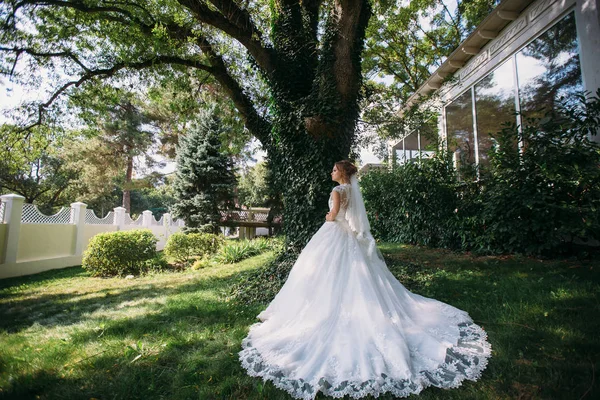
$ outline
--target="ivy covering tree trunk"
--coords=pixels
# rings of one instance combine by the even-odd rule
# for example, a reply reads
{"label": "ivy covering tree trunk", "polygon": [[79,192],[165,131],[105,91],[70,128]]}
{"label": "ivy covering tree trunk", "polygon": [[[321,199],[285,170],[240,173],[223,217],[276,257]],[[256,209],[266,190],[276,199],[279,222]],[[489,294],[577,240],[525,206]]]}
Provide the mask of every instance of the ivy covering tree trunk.
{"label": "ivy covering tree trunk", "polygon": [[372,11],[368,0],[276,0],[268,2],[240,2],[229,0],[175,0],[167,3],[157,0],[119,2],[99,0],[28,0],[20,2],[8,2],[0,5],[2,20],[1,65],[5,71],[15,71],[13,64],[21,57],[27,57],[41,64],[59,58],[70,68],[68,76],[76,78],[56,87],[55,95],[46,103],[38,104],[38,118],[32,125],[43,123],[44,115],[54,98],[74,87],[129,71],[147,69],[167,75],[181,72],[198,74],[200,80],[212,79],[218,82],[234,103],[247,127],[266,149],[284,198],[284,227],[289,243],[296,248],[302,247],[324,220],[327,199],[331,186],[329,172],[334,162],[348,156],[354,135],[361,81],[361,59],[366,27]]}

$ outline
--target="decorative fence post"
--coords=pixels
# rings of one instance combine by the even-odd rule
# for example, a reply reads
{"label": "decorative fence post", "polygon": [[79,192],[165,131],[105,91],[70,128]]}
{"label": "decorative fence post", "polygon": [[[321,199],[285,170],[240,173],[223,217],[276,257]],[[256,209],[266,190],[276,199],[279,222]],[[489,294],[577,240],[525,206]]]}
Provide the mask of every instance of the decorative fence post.
{"label": "decorative fence post", "polygon": [[117,207],[115,208],[114,209],[114,220],[113,224],[117,226],[117,230],[123,230],[125,225],[125,213],[126,209],[123,207]]}
{"label": "decorative fence post", "polygon": [[2,262],[3,264],[12,263],[16,263],[18,250],[21,221],[23,209],[24,197],[16,194],[8,194],[6,195],[0,196],[1,202],[4,203],[4,221],[7,225]]}
{"label": "decorative fence post", "polygon": [[142,227],[146,228],[150,228],[153,217],[152,211],[148,210],[146,210],[142,212]]}
{"label": "decorative fence post", "polygon": [[85,224],[85,216],[86,212],[87,204],[80,202],[71,203],[71,216],[70,223],[75,225],[75,236],[74,255],[78,256],[82,255],[83,251],[83,244]]}

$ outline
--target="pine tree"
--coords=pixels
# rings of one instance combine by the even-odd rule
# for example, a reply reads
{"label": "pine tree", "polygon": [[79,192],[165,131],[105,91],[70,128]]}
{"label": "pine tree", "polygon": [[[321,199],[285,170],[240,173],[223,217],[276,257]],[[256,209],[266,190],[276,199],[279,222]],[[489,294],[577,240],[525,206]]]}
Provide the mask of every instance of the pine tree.
{"label": "pine tree", "polygon": [[172,207],[172,211],[175,217],[184,219],[187,231],[210,231],[217,232],[220,217],[219,210],[231,207],[236,180],[233,170],[233,165],[229,157],[221,152],[221,144],[220,137],[225,128],[213,109],[207,112],[199,118],[197,125],[193,127],[181,138],[177,151],[176,161],[177,165],[176,176],[173,184],[177,202]]}

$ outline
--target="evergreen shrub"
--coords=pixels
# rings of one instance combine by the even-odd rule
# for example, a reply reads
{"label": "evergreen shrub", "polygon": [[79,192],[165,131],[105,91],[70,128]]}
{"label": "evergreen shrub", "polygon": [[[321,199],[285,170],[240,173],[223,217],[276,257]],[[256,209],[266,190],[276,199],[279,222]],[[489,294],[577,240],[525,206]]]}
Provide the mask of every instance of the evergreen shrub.
{"label": "evergreen shrub", "polygon": [[165,255],[181,265],[189,265],[193,260],[216,253],[223,244],[225,239],[220,235],[208,233],[191,233],[177,232],[169,237],[165,246],[164,251]]}
{"label": "evergreen shrub", "polygon": [[147,271],[152,264],[152,260],[157,257],[156,247],[157,239],[150,230],[135,230],[100,233],[96,235],[91,239],[87,248],[83,255],[82,266],[85,269],[93,276],[99,276],[106,277],[113,276],[138,275]]}
{"label": "evergreen shrub", "polygon": [[379,239],[385,241],[444,247],[454,247],[458,239],[458,234],[452,228],[455,224],[458,201],[456,194],[456,175],[447,157],[437,155],[420,163],[416,162],[406,164],[391,171],[372,171],[361,178],[361,186],[373,235]]}

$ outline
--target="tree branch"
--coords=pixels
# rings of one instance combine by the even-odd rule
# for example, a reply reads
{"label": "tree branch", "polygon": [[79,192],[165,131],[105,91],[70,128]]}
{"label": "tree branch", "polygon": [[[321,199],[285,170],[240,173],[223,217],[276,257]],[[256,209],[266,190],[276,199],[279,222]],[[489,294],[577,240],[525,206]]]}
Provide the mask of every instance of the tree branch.
{"label": "tree branch", "polygon": [[81,62],[78,57],[74,55],[71,51],[53,52],[40,52],[30,48],[21,48],[15,47],[11,48],[5,47],[0,46],[0,51],[5,51],[12,52],[16,53],[16,59],[10,74],[12,77],[18,59],[20,55],[24,53],[31,55],[35,57],[64,57],[70,59],[82,68],[85,72],[90,72],[90,69]]}
{"label": "tree branch", "polygon": [[[138,23],[143,23],[143,21],[135,16],[129,11],[120,7],[110,6],[106,7],[98,6],[89,6],[82,2],[77,1],[57,0],[24,0],[14,6],[12,16],[15,16],[17,10],[27,5],[38,6],[54,6],[70,8],[89,13],[108,13],[113,12],[121,14]],[[117,4],[137,7],[143,10],[148,14],[147,10],[135,3],[123,2],[112,2],[112,4]],[[154,19],[151,17],[152,24],[154,24]]]}
{"label": "tree branch", "polygon": [[23,129],[23,131],[28,131],[34,127],[43,124],[43,113],[59,96],[72,86],[78,87],[82,84],[95,78],[105,79],[112,76],[122,69],[130,69],[139,70],[161,64],[176,64],[191,67],[213,73],[213,69],[210,67],[193,60],[189,60],[171,56],[158,56],[151,59],[135,63],[118,63],[109,68],[89,70],[77,80],[67,82],[60,87],[53,94],[46,102],[38,105],[37,116],[37,120],[33,123]]}
{"label": "tree branch", "polygon": [[253,23],[247,11],[240,9],[232,0],[211,0],[219,10],[223,9],[226,15],[220,13],[212,10],[203,2],[195,0],[178,0],[179,4],[190,10],[195,17],[200,21],[208,24],[222,31],[238,41],[244,46],[268,76],[272,77],[275,70],[275,53],[269,48],[262,45],[262,33]]}
{"label": "tree branch", "polygon": [[[459,22],[456,21],[453,17],[450,11],[444,1],[445,0],[440,0],[440,2],[447,13],[457,34],[458,43],[460,43],[462,35]],[[458,13],[458,17],[460,18],[460,13]],[[459,5],[457,1],[457,3],[457,8]]]}
{"label": "tree branch", "polygon": [[[86,72],[79,79],[65,83],[45,103],[38,105],[37,120],[23,130],[28,130],[43,123],[43,113],[59,96],[72,86],[78,87],[84,82],[97,78],[108,78],[123,69],[142,69],[158,64],[178,64],[200,69],[212,74],[227,92],[244,118],[249,130],[261,141],[266,140],[266,133],[270,128],[264,119],[258,115],[251,100],[244,92],[240,84],[230,75],[222,57],[218,55],[206,38],[200,37],[189,29],[173,23],[163,25],[172,38],[182,40],[189,37],[195,37],[202,51],[209,58],[210,66],[195,61],[173,56],[158,56],[145,61],[135,63],[118,63],[109,68],[92,70],[86,67],[71,52],[54,53],[38,51],[35,55],[48,57],[61,56],[69,57]],[[262,46],[260,32],[253,24],[248,13],[229,0],[213,0],[224,10],[228,7],[228,16],[236,18],[236,24],[217,12],[211,10],[203,3],[190,0],[179,0],[180,4],[192,11],[198,20],[209,24],[223,31],[241,42],[255,58],[261,67],[268,73],[272,73],[274,69],[273,53],[269,49]],[[111,6],[88,6],[80,2],[57,0],[24,0],[14,7],[13,15],[18,9],[27,5],[53,6],[75,9],[82,12],[102,14],[99,19],[122,23],[133,22],[145,35],[152,35],[153,25],[144,22],[129,11],[115,5],[126,5],[139,8],[148,13],[144,8],[135,3],[121,2],[106,2]],[[27,49],[32,55],[34,51]],[[19,49],[6,49],[15,51]],[[116,13],[123,17],[118,17]]]}
{"label": "tree branch", "polygon": [[319,14],[319,10],[324,0],[305,0],[301,3],[308,17],[309,21],[309,25],[311,29],[313,36],[316,41],[318,30]]}
{"label": "tree branch", "polygon": [[224,89],[244,119],[245,124],[252,134],[263,143],[267,143],[270,126],[265,119],[258,114],[251,99],[246,94],[241,86],[231,75],[222,57],[214,49],[210,42],[203,38],[199,38],[198,43],[202,51],[208,58],[211,64],[212,69],[211,73]]}

